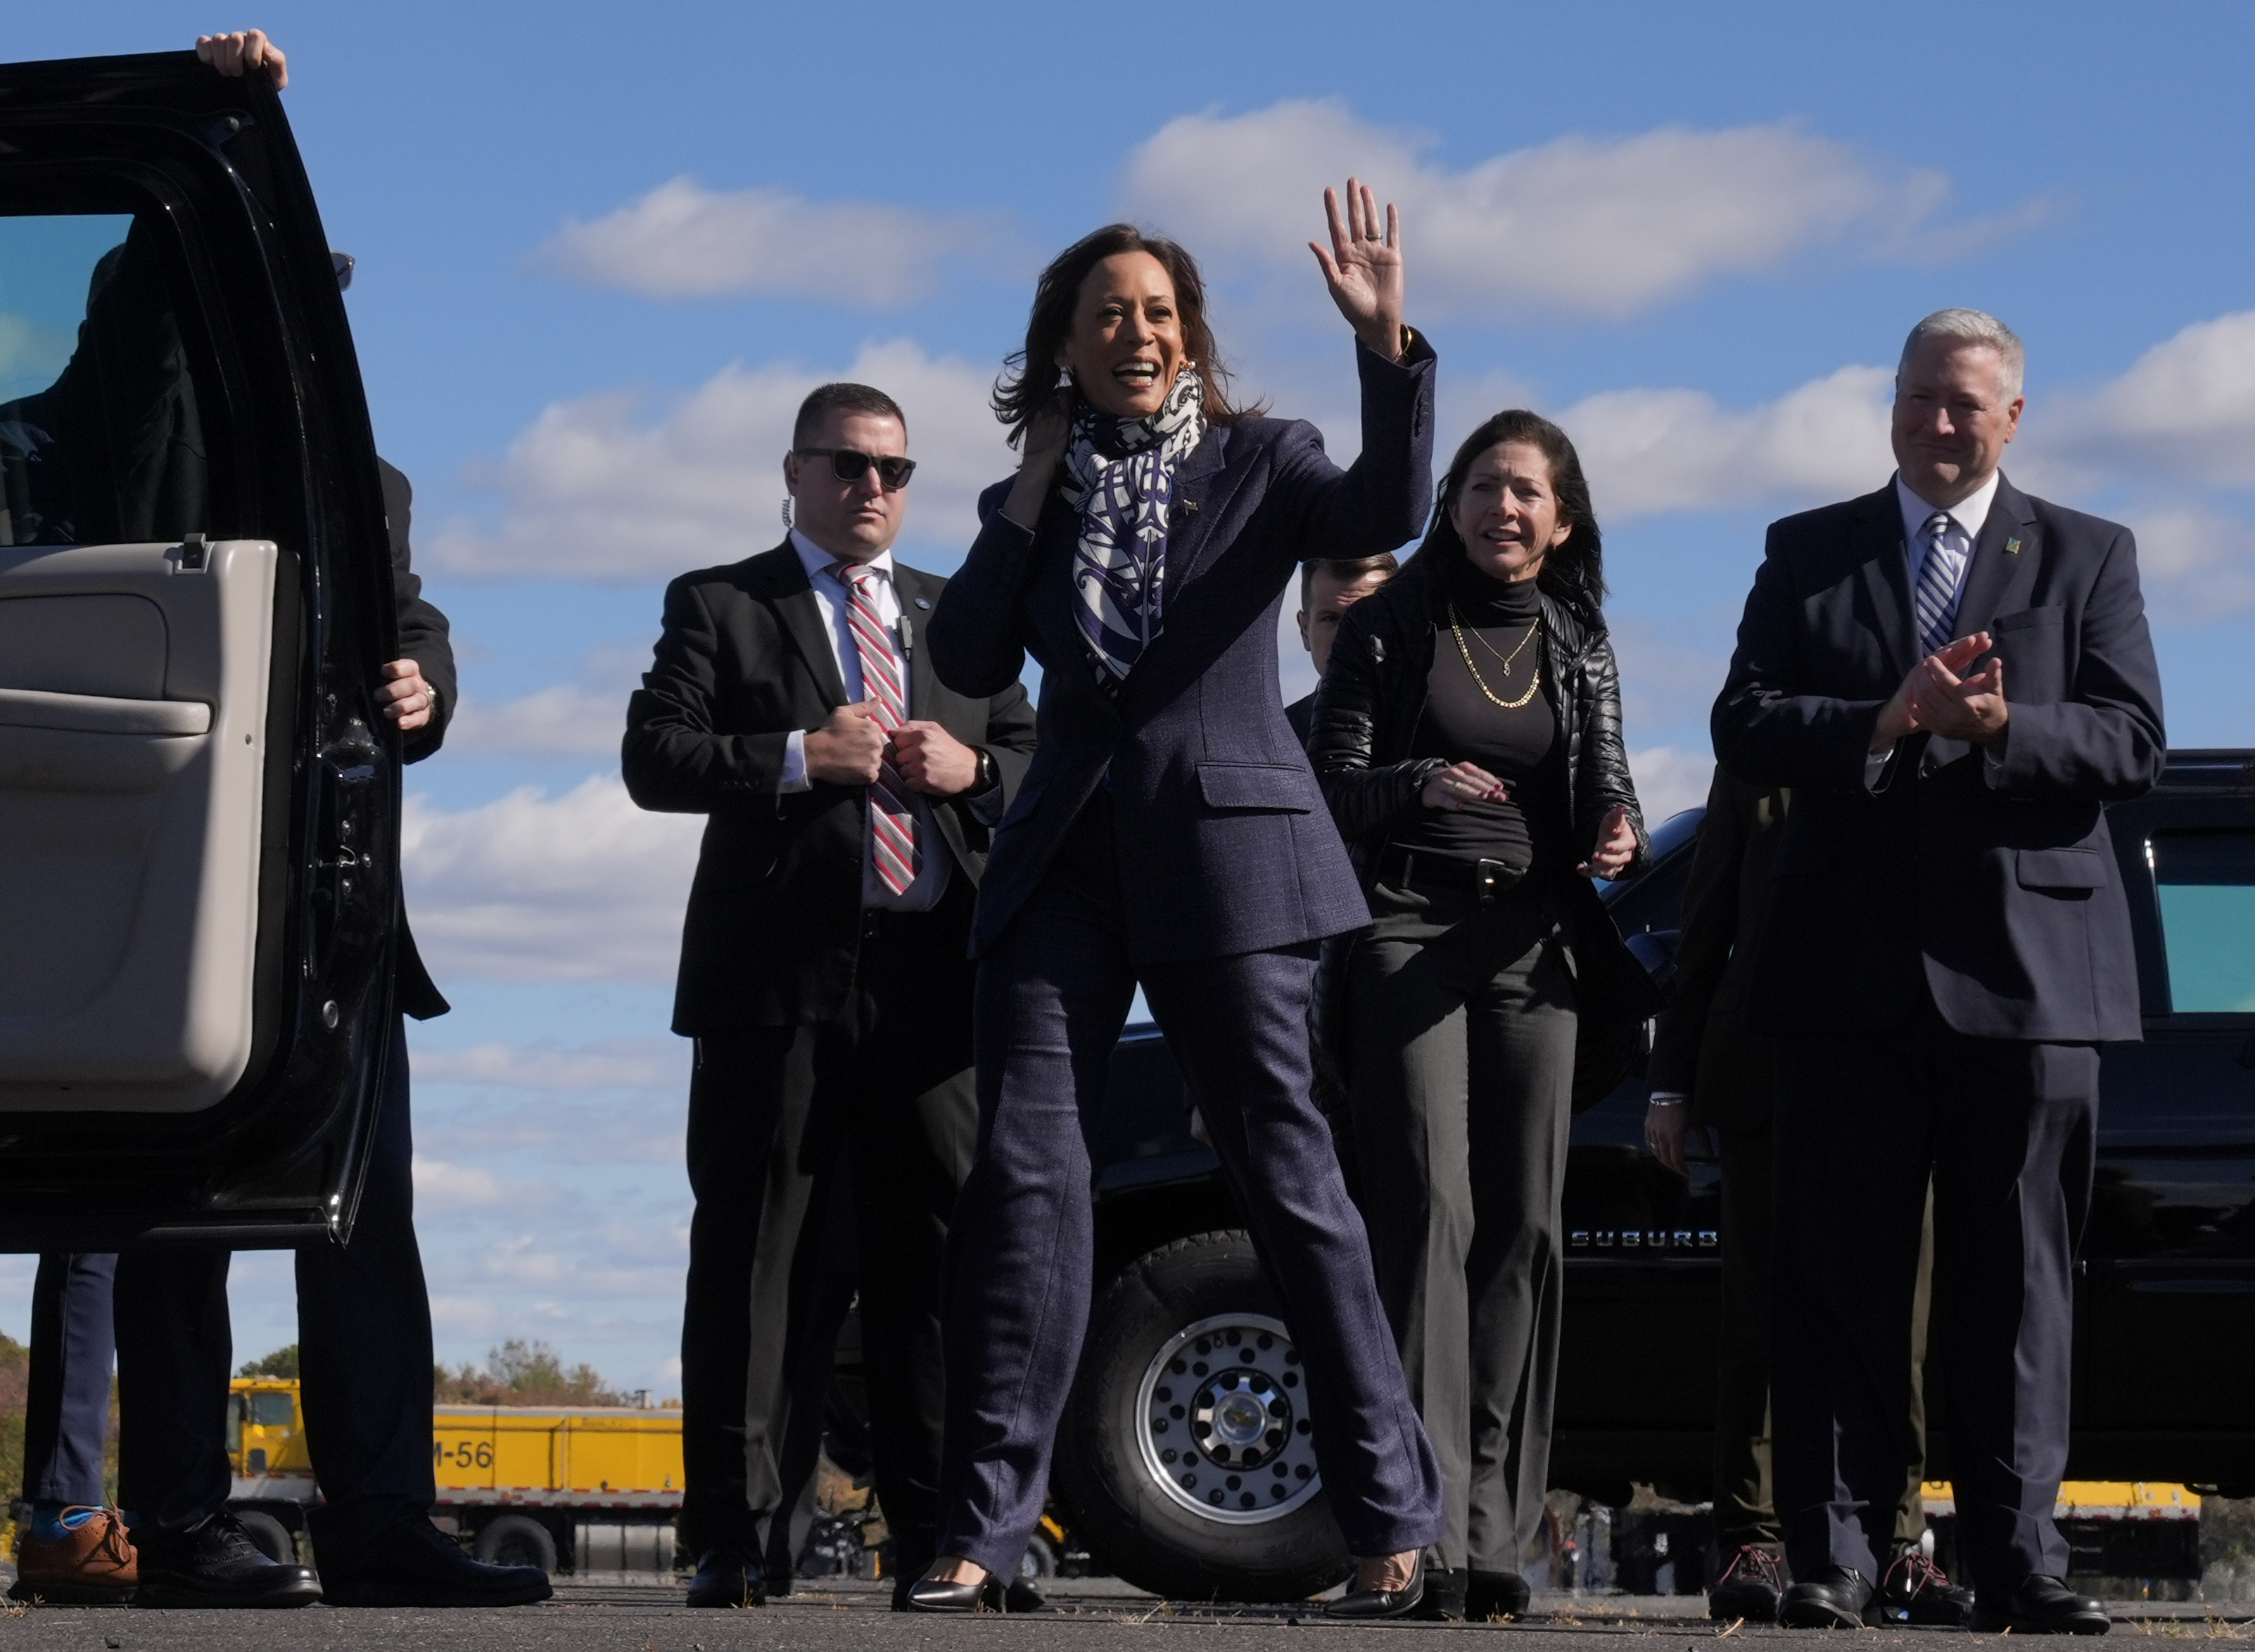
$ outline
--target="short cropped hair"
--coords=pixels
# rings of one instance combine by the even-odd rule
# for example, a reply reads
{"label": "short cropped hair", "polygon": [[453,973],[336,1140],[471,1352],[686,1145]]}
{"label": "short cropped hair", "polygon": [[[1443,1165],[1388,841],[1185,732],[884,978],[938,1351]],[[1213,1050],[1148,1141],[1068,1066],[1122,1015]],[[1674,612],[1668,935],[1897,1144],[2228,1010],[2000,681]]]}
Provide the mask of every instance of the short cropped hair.
{"label": "short cropped hair", "polygon": [[1391,552],[1360,558],[1311,559],[1302,565],[1300,607],[1304,613],[1311,603],[1313,577],[1320,571],[1345,584],[1353,584],[1372,574],[1381,574],[1390,580],[1399,572],[1399,561]]}
{"label": "short cropped hair", "polygon": [[822,422],[832,413],[856,413],[890,418],[900,423],[905,438],[908,425],[901,407],[892,397],[874,387],[849,382],[834,382],[818,386],[801,404],[795,420],[792,440],[794,447],[804,446]]}
{"label": "short cropped hair", "polygon": [[2020,397],[2023,388],[2026,351],[2022,341],[2005,323],[1987,313],[1968,308],[1948,308],[1928,314],[1910,331],[1899,360],[1897,379],[1919,346],[1928,339],[1941,338],[1995,348],[2000,358],[1999,388],[2003,401],[2009,402]]}

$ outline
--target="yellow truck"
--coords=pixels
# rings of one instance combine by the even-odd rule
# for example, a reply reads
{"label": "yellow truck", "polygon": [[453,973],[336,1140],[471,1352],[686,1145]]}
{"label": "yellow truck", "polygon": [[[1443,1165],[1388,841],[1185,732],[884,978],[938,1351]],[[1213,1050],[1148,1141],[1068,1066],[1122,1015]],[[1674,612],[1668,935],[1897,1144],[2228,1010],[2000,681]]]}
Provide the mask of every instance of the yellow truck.
{"label": "yellow truck", "polygon": [[[537,1565],[546,1571],[671,1571],[675,1563],[675,1522],[682,1495],[681,1411],[678,1409],[508,1407],[440,1404],[433,1409],[432,1449],[439,1526],[467,1540],[477,1557],[497,1564]],[[235,1478],[230,1505],[261,1546],[277,1560],[296,1557],[306,1508],[318,1498],[305,1439],[298,1382],[263,1377],[234,1380],[228,1427]]]}

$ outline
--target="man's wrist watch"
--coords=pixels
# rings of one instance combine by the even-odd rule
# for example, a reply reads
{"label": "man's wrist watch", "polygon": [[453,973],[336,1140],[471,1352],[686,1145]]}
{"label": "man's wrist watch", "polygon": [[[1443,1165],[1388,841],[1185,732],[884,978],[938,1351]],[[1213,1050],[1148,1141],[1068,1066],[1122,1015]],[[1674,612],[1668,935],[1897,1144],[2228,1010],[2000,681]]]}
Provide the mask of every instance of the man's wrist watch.
{"label": "man's wrist watch", "polygon": [[999,767],[990,750],[983,747],[974,749],[977,758],[977,777],[973,790],[973,795],[981,795],[999,785]]}

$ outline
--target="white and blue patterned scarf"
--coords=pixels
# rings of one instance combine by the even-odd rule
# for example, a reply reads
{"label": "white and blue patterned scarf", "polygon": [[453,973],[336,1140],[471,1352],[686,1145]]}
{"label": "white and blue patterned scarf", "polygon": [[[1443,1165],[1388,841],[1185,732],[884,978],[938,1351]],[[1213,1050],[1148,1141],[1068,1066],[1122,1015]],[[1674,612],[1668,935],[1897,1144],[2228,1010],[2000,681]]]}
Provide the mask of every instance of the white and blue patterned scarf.
{"label": "white and blue patterned scarf", "polygon": [[1063,466],[1062,494],[1081,516],[1073,568],[1077,621],[1100,687],[1116,693],[1144,649],[1160,635],[1163,622],[1164,562],[1175,468],[1198,445],[1205,432],[1201,381],[1186,362],[1160,409],[1140,418],[1121,420],[1100,414],[1084,398],[1074,418]]}

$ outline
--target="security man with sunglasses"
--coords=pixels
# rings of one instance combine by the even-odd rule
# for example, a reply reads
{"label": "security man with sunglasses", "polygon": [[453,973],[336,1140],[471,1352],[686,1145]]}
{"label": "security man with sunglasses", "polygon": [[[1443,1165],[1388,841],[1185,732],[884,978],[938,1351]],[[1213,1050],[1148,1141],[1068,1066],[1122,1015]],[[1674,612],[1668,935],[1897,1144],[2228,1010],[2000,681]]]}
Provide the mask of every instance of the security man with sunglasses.
{"label": "security man with sunglasses", "polygon": [[783,466],[789,537],[771,551],[673,581],[652,666],[629,706],[622,761],[626,786],[641,807],[708,816],[685,921],[672,1030],[696,1041],[686,1151],[694,1202],[682,1346],[685,1486],[680,1536],[699,1559],[691,1606],[759,1605],[767,1525],[780,1514],[777,1464],[801,1344],[835,1326],[818,1308],[819,1245],[830,1199],[851,1199],[862,1268],[860,1291],[877,1496],[896,1543],[897,1575],[912,1579],[932,1560],[942,1410],[938,1272],[955,1197],[973,1160],[976,1125],[967,931],[990,833],[1026,773],[1034,721],[1022,686],[985,699],[957,695],[934,676],[923,643],[945,581],[893,561],[912,471],[903,410],[880,390],[832,383],[805,398]]}

